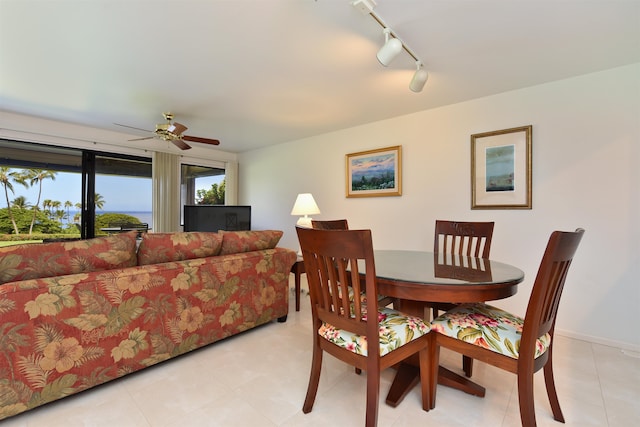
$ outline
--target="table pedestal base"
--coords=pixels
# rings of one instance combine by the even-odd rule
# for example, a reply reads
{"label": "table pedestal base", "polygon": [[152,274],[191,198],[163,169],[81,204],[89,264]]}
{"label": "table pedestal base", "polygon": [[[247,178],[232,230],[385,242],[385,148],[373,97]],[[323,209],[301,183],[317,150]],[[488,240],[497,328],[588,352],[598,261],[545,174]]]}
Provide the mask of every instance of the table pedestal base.
{"label": "table pedestal base", "polygon": [[[389,391],[385,402],[392,407],[396,407],[420,380],[420,374],[419,367],[411,364],[401,363]],[[479,397],[485,397],[485,388],[470,380],[451,371],[441,366],[440,365],[438,375],[438,384],[454,388]]]}
{"label": "table pedestal base", "polygon": [[[420,372],[417,357],[413,356],[399,364],[397,372],[386,399],[386,403],[393,407],[397,406],[411,389],[420,381]],[[485,397],[485,389],[467,378],[445,368],[439,365],[438,378],[438,384],[454,388],[476,396]],[[405,313],[425,319],[429,319],[430,305],[426,302],[401,299],[398,299],[397,306],[394,305],[395,308]]]}

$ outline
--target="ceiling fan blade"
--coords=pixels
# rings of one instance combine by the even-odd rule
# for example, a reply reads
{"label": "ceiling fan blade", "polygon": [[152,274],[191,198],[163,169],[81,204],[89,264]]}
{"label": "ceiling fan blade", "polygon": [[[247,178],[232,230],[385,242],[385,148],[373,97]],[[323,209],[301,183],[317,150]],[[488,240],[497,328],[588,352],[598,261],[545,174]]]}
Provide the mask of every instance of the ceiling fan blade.
{"label": "ceiling fan blade", "polygon": [[148,130],[126,125],[117,123],[115,123],[113,124],[119,126],[133,129],[145,132],[151,132]]}
{"label": "ceiling fan blade", "polygon": [[197,137],[185,135],[182,138],[187,141],[196,142],[206,144],[215,145],[219,145],[220,141],[216,139],[212,139]]}
{"label": "ceiling fan blade", "polygon": [[146,137],[133,139],[127,140],[130,141],[138,141],[152,139],[156,138],[153,136],[149,136],[151,137]]}
{"label": "ceiling fan blade", "polygon": [[191,148],[191,146],[190,146],[180,139],[172,139],[171,142],[175,145],[182,150],[187,150]]}
{"label": "ceiling fan blade", "polygon": [[188,129],[187,127],[179,123],[175,122],[171,124],[170,124],[167,130],[177,136],[181,136],[184,131]]}

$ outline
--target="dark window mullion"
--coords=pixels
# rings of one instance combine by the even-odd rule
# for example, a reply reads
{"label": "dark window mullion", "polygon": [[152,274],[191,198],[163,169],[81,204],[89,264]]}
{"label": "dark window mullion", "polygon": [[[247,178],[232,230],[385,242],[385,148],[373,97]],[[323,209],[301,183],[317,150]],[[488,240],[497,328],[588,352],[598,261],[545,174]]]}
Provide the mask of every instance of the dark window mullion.
{"label": "dark window mullion", "polygon": [[81,233],[81,238],[86,239],[95,237],[95,172],[96,166],[95,157],[96,157],[95,153],[88,151],[83,151],[82,174],[82,198]]}

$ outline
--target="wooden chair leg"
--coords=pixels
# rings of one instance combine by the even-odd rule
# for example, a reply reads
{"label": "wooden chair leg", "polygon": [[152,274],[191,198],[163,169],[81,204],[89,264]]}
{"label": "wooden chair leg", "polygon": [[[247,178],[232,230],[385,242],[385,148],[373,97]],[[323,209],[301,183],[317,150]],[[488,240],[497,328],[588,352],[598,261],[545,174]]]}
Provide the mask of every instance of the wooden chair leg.
{"label": "wooden chair leg", "polygon": [[429,369],[428,373],[429,377],[428,379],[429,387],[428,393],[430,401],[429,409],[434,409],[436,401],[436,390],[438,382],[439,364],[440,347],[437,343],[436,334],[435,332],[431,332],[430,342],[428,350],[429,358],[428,356]]}
{"label": "wooden chair leg", "polygon": [[462,355],[463,363],[463,368],[465,375],[465,376],[470,378],[472,376],[473,368],[473,359],[467,356]]}
{"label": "wooden chair leg", "polygon": [[379,400],[380,378],[380,374],[379,370],[376,372],[368,372],[367,379],[366,415],[365,427],[377,427],[378,405]]}
{"label": "wooden chair leg", "polygon": [[316,396],[319,383],[320,375],[322,364],[322,350],[316,342],[314,342],[311,370],[307,392],[303,407],[303,413],[308,413],[312,410]]}
{"label": "wooden chair leg", "polygon": [[421,391],[422,404],[423,410],[428,411],[431,409],[430,385],[429,380],[430,380],[429,375],[431,367],[429,363],[429,348],[425,348],[418,353]]}
{"label": "wooden chair leg", "polygon": [[517,378],[518,393],[521,422],[523,427],[535,427],[536,423],[534,401],[533,388],[534,384],[533,377],[533,372],[527,373],[527,374],[519,372]]}
{"label": "wooden chair leg", "polygon": [[[546,388],[548,397],[553,414],[555,420],[563,423],[565,422],[560,406],[556,391],[553,373],[552,362],[552,354],[549,354],[547,362],[543,369]],[[551,352],[551,347],[547,351]]]}
{"label": "wooden chair leg", "polygon": [[[465,376],[469,378],[472,376],[473,370],[473,359],[467,356],[462,355],[462,362],[463,370],[465,374]],[[439,311],[436,304],[432,308],[432,319],[434,319],[439,316]]]}

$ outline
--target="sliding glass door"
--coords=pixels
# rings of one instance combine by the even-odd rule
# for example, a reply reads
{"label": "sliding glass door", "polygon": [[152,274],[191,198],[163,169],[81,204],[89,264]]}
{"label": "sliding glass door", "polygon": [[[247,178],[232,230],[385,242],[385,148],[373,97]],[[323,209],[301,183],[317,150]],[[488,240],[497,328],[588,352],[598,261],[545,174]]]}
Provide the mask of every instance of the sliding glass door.
{"label": "sliding glass door", "polygon": [[125,158],[101,154],[95,156],[95,198],[94,202],[96,223],[95,229],[105,232],[111,232],[118,227],[124,229],[137,227],[146,230],[153,230],[152,205],[152,169],[150,159],[136,158],[129,157]]}
{"label": "sliding glass door", "polygon": [[181,224],[184,224],[184,206],[198,204],[225,204],[226,188],[225,169],[213,167],[185,164],[181,164],[181,207],[180,211],[181,219]]}
{"label": "sliding glass door", "polygon": [[109,226],[116,223],[131,223],[146,224],[152,229],[151,218],[151,159],[147,158],[104,153],[14,141],[0,140],[0,189],[4,203],[0,203],[0,235],[20,235],[33,236],[36,241],[44,235],[54,235],[58,238],[73,237],[89,238],[110,232]]}

